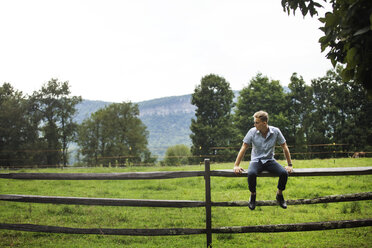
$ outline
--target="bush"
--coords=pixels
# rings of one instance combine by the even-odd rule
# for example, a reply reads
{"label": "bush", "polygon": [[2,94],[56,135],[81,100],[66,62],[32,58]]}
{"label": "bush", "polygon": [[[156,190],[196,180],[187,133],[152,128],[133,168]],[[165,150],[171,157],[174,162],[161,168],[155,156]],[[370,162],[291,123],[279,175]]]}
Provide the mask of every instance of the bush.
{"label": "bush", "polygon": [[176,166],[183,165],[187,165],[189,161],[188,160],[191,155],[190,148],[185,145],[179,144],[181,145],[177,145],[169,147],[166,152],[165,158],[162,164],[163,165],[171,165],[173,166],[178,165]]}

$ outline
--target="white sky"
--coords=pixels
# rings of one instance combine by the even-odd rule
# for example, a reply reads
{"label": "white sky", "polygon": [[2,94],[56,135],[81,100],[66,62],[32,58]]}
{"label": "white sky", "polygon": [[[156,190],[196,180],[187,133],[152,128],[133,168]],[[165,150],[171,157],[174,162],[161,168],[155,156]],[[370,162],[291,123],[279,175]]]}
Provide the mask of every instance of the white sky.
{"label": "white sky", "polygon": [[293,72],[303,76],[307,84],[312,79],[326,75],[326,71],[332,68],[331,64],[320,51],[318,40],[323,34],[319,29],[321,23],[316,18],[304,17],[298,12],[289,16],[282,9],[280,0],[106,0],[44,0],[0,0],[0,84],[7,82],[26,94],[31,94],[52,78],[58,78],[59,82],[69,81],[73,95],[81,96],[85,99],[117,102],[128,101],[136,102],[161,97],[194,93],[195,86],[199,84],[202,77],[211,73],[217,74],[225,78],[234,90],[240,90],[247,85],[250,79],[260,72],[272,79],[280,80],[282,85],[287,85]]}

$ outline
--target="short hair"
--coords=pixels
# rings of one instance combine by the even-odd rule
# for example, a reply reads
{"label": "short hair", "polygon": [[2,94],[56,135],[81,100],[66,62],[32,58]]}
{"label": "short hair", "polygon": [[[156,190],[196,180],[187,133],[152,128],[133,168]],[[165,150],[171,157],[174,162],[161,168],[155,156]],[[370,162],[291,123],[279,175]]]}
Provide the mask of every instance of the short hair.
{"label": "short hair", "polygon": [[264,111],[260,111],[256,112],[253,116],[254,118],[258,118],[259,119],[263,122],[268,122],[269,118],[268,113]]}

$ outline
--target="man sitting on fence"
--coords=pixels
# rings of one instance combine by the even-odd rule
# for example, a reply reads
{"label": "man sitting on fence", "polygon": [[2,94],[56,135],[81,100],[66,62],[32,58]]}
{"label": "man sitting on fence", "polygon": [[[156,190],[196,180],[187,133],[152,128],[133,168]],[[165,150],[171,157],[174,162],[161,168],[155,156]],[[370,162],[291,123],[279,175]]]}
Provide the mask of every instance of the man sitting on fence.
{"label": "man sitting on fence", "polygon": [[[254,127],[250,129],[244,138],[242,146],[237,156],[234,167],[235,174],[241,174],[244,170],[240,167],[240,163],[244,156],[250,144],[252,144],[251,159],[248,170],[248,183],[251,194],[249,204],[249,209],[254,210],[256,205],[256,179],[258,174],[265,170],[279,176],[278,187],[276,198],[280,206],[285,209],[287,206],[282,193],[285,189],[289,173],[293,172],[291,157],[286,141],[279,128],[268,125],[268,112],[260,111],[254,114]],[[274,151],[276,143],[280,144],[284,153],[288,164],[285,168],[278,163],[274,158]]]}

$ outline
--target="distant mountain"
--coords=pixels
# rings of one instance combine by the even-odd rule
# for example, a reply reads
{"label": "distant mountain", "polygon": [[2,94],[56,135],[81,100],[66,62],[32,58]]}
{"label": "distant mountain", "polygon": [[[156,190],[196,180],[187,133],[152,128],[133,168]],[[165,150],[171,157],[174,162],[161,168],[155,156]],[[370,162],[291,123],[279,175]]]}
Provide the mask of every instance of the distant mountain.
{"label": "distant mountain", "polygon": [[83,100],[82,102],[76,105],[76,109],[77,111],[74,121],[80,124],[86,119],[90,117],[92,113],[93,113],[106,106],[112,103],[113,102],[108,102],[92,100]]}
{"label": "distant mountain", "polygon": [[170,146],[180,144],[184,144],[191,147],[190,130],[191,120],[195,114],[195,106],[191,104],[191,94],[187,95],[167,97],[141,102],[138,103],[140,112],[140,118],[145,125],[146,125],[149,132],[149,148],[153,154],[159,156],[159,159],[162,160],[166,150]]}
{"label": "distant mountain", "polygon": [[[184,144],[188,146],[192,144],[190,137],[191,131],[190,132],[191,119],[195,117],[195,106],[191,104],[191,94],[186,95],[166,97],[140,102],[138,102],[140,113],[139,117],[146,126],[148,131],[149,131],[148,146],[153,155],[158,156],[159,160],[162,160],[168,147],[179,144]],[[77,110],[75,121],[80,124],[84,119],[89,118],[91,114],[113,102],[109,102],[88,100],[84,100],[76,106]],[[234,90],[235,96],[234,101],[236,102],[239,92]],[[289,92],[288,88],[284,87],[285,92]]]}
{"label": "distant mountain", "polygon": [[[149,144],[149,148],[153,155],[157,155],[161,161],[162,160],[166,150],[170,146],[178,144],[184,144],[191,147],[190,132],[190,128],[191,120],[194,116],[195,110],[195,106],[191,104],[191,94],[187,95],[167,97],[145,101],[137,103],[139,105],[140,115],[139,117],[146,126],[149,132],[149,136],[148,140]],[[111,102],[84,100],[76,106],[77,110],[75,121],[80,124],[84,119],[89,118],[91,114],[104,107],[112,103]]]}
{"label": "distant mountain", "polygon": [[140,116],[151,116],[155,115],[164,116],[176,114],[187,114],[191,113],[194,114],[195,110],[195,106],[191,104],[191,94],[188,95],[167,97],[156,99],[140,102],[138,103],[140,111]]}

